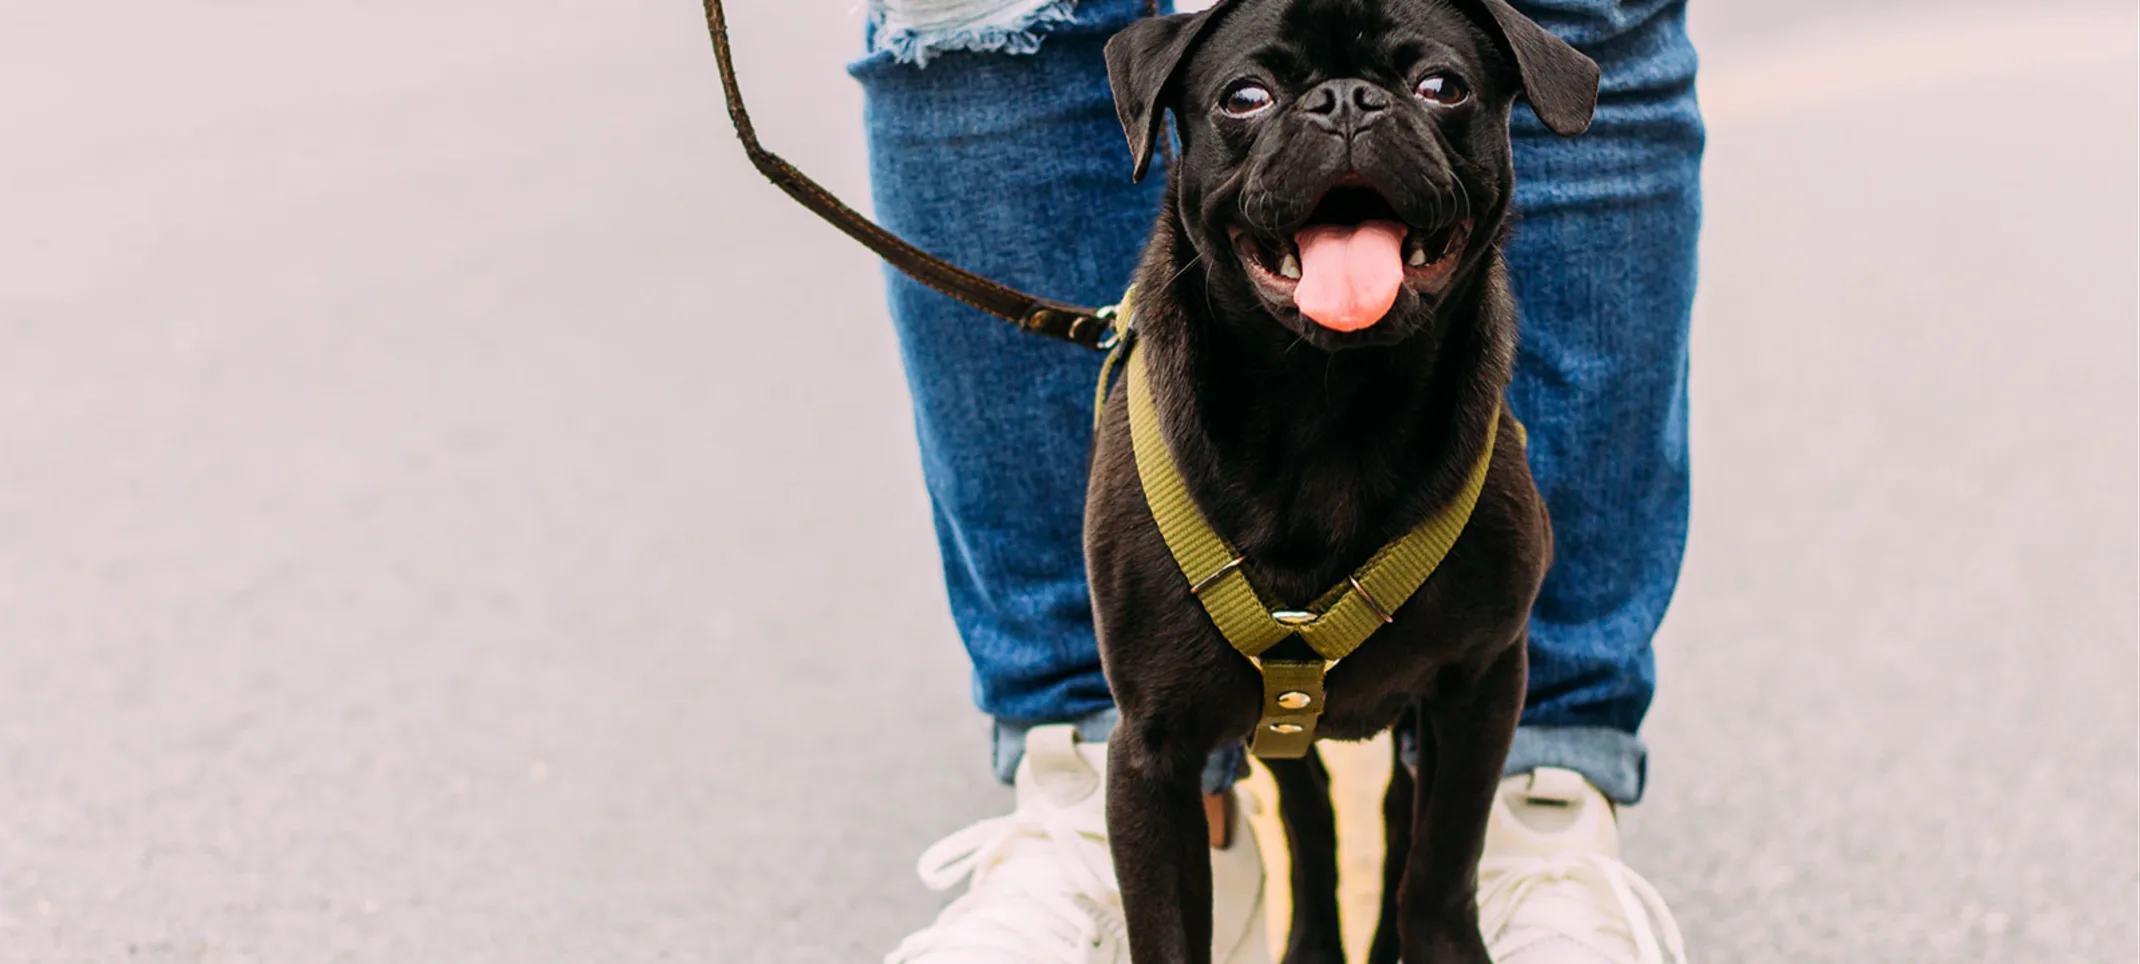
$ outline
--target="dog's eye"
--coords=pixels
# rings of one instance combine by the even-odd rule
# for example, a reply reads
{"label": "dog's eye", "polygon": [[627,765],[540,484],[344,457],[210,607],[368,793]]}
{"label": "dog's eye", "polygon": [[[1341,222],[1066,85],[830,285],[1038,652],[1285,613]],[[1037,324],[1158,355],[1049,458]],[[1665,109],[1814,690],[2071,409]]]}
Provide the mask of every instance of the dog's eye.
{"label": "dog's eye", "polygon": [[1273,104],[1273,97],[1269,90],[1261,85],[1253,82],[1243,82],[1232,87],[1222,96],[1220,104],[1222,110],[1228,114],[1238,117],[1250,116],[1265,110]]}
{"label": "dog's eye", "polygon": [[1445,106],[1455,105],[1468,97],[1469,92],[1459,79],[1450,74],[1437,72],[1428,75],[1420,80],[1415,89],[1415,94],[1423,100]]}

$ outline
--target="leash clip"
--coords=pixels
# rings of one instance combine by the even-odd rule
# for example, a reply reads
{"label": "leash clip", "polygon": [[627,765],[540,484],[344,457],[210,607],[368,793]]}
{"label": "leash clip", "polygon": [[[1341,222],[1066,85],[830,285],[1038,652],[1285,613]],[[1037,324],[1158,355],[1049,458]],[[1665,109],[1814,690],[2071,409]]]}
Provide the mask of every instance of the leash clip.
{"label": "leash clip", "polygon": [[1121,343],[1127,335],[1127,325],[1117,325],[1120,304],[1104,306],[1093,313],[1093,318],[1106,326],[1106,331],[1094,346],[1101,351],[1111,351]]}

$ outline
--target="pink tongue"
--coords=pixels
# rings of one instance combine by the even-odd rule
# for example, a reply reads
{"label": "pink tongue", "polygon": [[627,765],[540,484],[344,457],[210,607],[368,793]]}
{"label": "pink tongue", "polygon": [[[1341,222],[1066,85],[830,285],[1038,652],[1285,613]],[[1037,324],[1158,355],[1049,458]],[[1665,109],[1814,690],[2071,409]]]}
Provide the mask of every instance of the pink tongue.
{"label": "pink tongue", "polygon": [[1370,221],[1357,225],[1314,225],[1300,231],[1294,237],[1300,253],[1302,275],[1295,292],[1295,304],[1306,316],[1325,327],[1344,332],[1362,330],[1378,322],[1394,304],[1404,277],[1402,246],[1407,230],[1400,222]]}

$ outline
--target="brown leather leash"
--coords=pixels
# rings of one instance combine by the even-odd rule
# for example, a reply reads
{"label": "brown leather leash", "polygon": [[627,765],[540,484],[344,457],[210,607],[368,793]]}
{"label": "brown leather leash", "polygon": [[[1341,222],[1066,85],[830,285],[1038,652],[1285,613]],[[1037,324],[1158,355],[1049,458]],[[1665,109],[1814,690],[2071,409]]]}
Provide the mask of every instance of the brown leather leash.
{"label": "brown leather leash", "polygon": [[961,269],[904,241],[837,199],[829,191],[760,144],[736,81],[722,0],[704,0],[704,9],[730,117],[748,157],[759,172],[802,205],[883,258],[889,264],[936,291],[978,309],[1008,320],[1023,330],[1090,348],[1108,348],[1113,346],[1113,308],[1083,308],[1034,296]]}

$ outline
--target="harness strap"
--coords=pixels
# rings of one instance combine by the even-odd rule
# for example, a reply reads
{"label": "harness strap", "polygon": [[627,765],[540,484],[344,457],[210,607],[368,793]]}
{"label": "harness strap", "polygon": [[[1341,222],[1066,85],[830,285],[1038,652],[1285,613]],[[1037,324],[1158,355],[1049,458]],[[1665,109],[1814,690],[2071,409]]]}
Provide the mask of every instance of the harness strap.
{"label": "harness strap", "polygon": [[[1464,530],[1482,492],[1498,434],[1499,406],[1491,423],[1495,428],[1458,493],[1449,503],[1379,552],[1305,611],[1272,610],[1259,595],[1243,570],[1244,556],[1214,530],[1193,501],[1165,439],[1152,393],[1145,355],[1130,348],[1126,382],[1133,453],[1146,500],[1164,540],[1197,599],[1230,645],[1257,665],[1265,684],[1262,711],[1249,749],[1261,758],[1297,758],[1308,752],[1324,705],[1323,678],[1329,667],[1348,656],[1390,620],[1440,564]],[[1306,661],[1262,659],[1263,654],[1280,643],[1297,636],[1321,659]],[[1518,443],[1525,441],[1519,424]]]}
{"label": "harness strap", "polygon": [[1105,406],[1120,364],[1129,352],[1136,338],[1134,309],[1135,285],[1127,289],[1115,308],[1117,313],[1111,321],[1115,324],[1113,343],[1109,346],[1100,371],[1095,393],[1093,410],[1094,432],[1097,437],[1105,414]]}
{"label": "harness strap", "polygon": [[1090,348],[1112,348],[1111,310],[1079,307],[1027,294],[957,267],[906,242],[840,201],[822,186],[760,144],[736,81],[722,0],[702,0],[729,114],[742,145],[755,169],[798,202],[884,259],[887,263],[934,290],[970,306],[1005,319],[1023,330]]}

